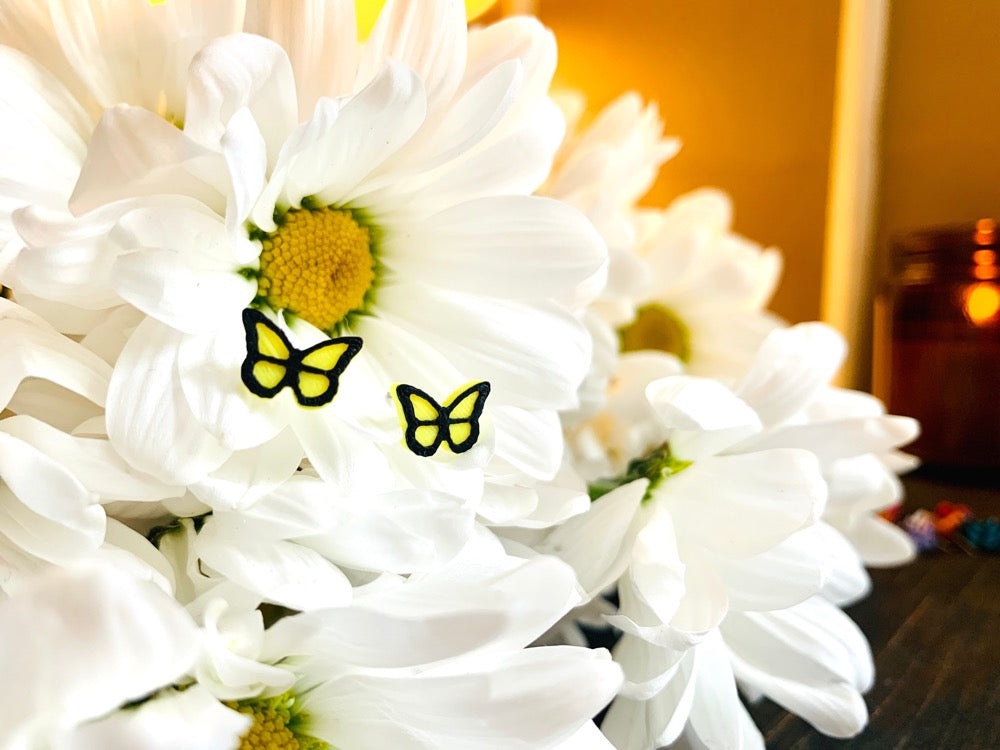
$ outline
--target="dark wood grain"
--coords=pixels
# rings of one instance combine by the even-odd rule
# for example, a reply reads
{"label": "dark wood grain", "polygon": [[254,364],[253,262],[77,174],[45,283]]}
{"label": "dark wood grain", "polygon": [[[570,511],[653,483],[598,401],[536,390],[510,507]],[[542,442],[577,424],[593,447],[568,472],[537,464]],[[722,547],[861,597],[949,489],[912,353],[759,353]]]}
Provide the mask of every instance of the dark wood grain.
{"label": "dark wood grain", "polygon": [[[877,672],[876,685],[866,698],[870,714],[869,727],[852,740],[836,740],[822,736],[807,724],[768,701],[749,707],[770,748],[861,750],[944,748],[951,750],[1000,750],[1000,555],[970,555],[955,551],[925,554],[912,564],[898,569],[871,570],[874,587],[871,596],[847,610],[871,641]],[[926,473],[907,480],[908,507],[931,507],[940,500],[968,503],[977,515],[1000,515],[1000,491],[982,486],[963,486]]]}

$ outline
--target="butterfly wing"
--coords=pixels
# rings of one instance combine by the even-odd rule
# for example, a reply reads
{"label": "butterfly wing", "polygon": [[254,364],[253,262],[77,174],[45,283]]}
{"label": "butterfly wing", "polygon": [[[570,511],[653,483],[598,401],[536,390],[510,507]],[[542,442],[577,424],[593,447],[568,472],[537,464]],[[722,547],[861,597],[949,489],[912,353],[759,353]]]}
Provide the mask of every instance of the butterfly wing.
{"label": "butterfly wing", "polygon": [[294,350],[282,331],[261,312],[252,308],[245,308],[242,315],[245,331],[247,354],[241,366],[241,378],[245,386],[253,393],[263,398],[272,398],[287,384],[291,357]]}
{"label": "butterfly wing", "polygon": [[362,348],[362,340],[358,337],[339,337],[320,343],[301,352],[296,352],[292,363],[290,384],[300,405],[313,407],[327,404],[336,396],[339,386],[339,377]]}
{"label": "butterfly wing", "polygon": [[471,449],[478,440],[480,433],[479,419],[484,409],[486,398],[490,392],[490,384],[482,380],[459,390],[450,397],[443,408],[446,418],[446,429],[443,438],[453,453],[462,453]]}
{"label": "butterfly wing", "polygon": [[399,384],[393,390],[401,423],[404,429],[404,444],[416,455],[426,457],[434,455],[444,439],[441,427],[441,407],[433,398],[421,390],[411,385]]}

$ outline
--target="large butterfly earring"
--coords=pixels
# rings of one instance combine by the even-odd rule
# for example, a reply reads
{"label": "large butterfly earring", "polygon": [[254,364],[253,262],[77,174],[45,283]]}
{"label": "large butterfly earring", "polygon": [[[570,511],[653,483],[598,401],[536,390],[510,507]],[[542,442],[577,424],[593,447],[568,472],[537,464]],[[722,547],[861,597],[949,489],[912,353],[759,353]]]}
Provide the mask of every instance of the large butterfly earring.
{"label": "large butterfly earring", "polygon": [[425,457],[434,455],[443,442],[451,452],[458,454],[470,450],[478,440],[480,432],[479,420],[491,387],[488,382],[476,382],[455,392],[441,405],[425,392],[411,385],[399,384],[394,387],[394,394],[404,432],[404,443],[416,455]]}
{"label": "large butterfly earring", "polygon": [[314,407],[328,404],[337,394],[340,376],[363,346],[359,337],[343,337],[330,339],[303,350],[293,347],[281,329],[258,310],[245,308],[242,315],[246,338],[247,355],[241,366],[241,379],[249,391],[263,398],[273,398],[286,386],[291,388],[298,403],[303,406]]}

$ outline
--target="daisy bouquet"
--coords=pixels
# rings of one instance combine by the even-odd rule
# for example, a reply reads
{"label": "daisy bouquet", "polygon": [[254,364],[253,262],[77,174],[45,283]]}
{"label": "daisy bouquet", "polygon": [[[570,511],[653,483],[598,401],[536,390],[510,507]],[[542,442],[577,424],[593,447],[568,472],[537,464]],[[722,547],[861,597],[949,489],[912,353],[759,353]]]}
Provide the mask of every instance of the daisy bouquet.
{"label": "daisy bouquet", "polygon": [[[874,514],[900,497],[901,447],[918,429],[867,395],[829,386],[845,351],[841,337],[822,323],[788,326],[765,310],[780,273],[781,256],[731,232],[728,198],[704,189],[656,210],[636,205],[678,143],[664,137],[656,108],[626,94],[582,128],[578,98],[549,91],[557,57],[553,34],[526,16],[470,28],[462,2],[389,0],[366,36],[354,3],[341,0],[0,0],[0,278],[0,670],[8,682],[0,716],[0,748],[558,748],[761,747],[763,742],[741,701],[769,697],[833,736],[852,736],[864,727],[873,667],[865,638],[840,608],[868,592],[865,564],[900,564],[914,554],[907,538]],[[621,637],[612,651],[589,647],[582,628],[606,627]]]}

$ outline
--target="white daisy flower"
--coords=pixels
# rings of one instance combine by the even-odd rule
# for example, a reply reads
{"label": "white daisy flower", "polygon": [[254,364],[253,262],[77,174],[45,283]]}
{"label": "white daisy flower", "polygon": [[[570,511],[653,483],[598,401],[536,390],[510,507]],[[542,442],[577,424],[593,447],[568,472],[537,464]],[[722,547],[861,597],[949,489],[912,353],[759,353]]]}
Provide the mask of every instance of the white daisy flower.
{"label": "white daisy flower", "polygon": [[678,198],[667,209],[645,212],[637,254],[651,267],[652,281],[637,300],[638,312],[635,320],[621,330],[622,350],[657,350],[672,353],[683,361],[690,374],[732,379],[741,375],[767,334],[781,323],[764,310],[780,277],[781,255],[774,249],[764,249],[730,230],[732,209],[728,196],[716,190],[702,189]]}
{"label": "white daisy flower", "polygon": [[[320,100],[312,120],[295,130],[295,93],[288,60],[278,47],[256,37],[234,37],[211,44],[194,62],[184,132],[162,128],[154,116],[140,109],[111,109],[96,132],[73,200],[77,209],[99,208],[112,184],[118,195],[155,190],[191,193],[192,199],[163,199],[157,208],[137,208],[120,221],[131,252],[110,262],[115,291],[149,314],[121,353],[111,387],[110,438],[128,462],[167,481],[189,483],[220,466],[236,450],[262,445],[290,427],[320,474],[346,487],[360,475],[384,475],[386,463],[357,428],[384,436],[400,430],[386,395],[392,382],[426,383],[437,399],[471,379],[493,384],[488,414],[498,433],[497,453],[514,464],[533,456],[533,472],[553,475],[560,455],[549,444],[559,431],[550,410],[571,407],[590,354],[589,337],[568,311],[548,299],[564,294],[602,268],[605,250],[593,229],[575,211],[548,199],[506,194],[513,182],[482,177],[475,192],[450,180],[476,173],[475,156],[504,157],[513,175],[538,168],[517,149],[517,138],[490,143],[487,137],[515,99],[521,76],[517,59],[501,62],[466,85],[447,68],[426,79],[397,63],[389,63],[366,88],[344,101]],[[267,311],[297,352],[339,336],[360,337],[365,347],[341,380],[353,394],[324,409],[303,409],[288,388],[272,399],[255,396],[239,378],[248,343],[240,315],[251,303]],[[425,86],[447,87],[454,102],[447,126],[428,119]],[[132,159],[123,163],[114,143],[136,143]],[[309,384],[329,396],[336,385],[320,375],[327,388]],[[457,48],[448,65],[465,69]],[[463,16],[450,13],[447,23],[464,27]],[[199,178],[180,179],[185,169],[196,169]],[[555,426],[540,433],[532,427],[542,421]],[[154,434],[144,427],[152,422],[165,429]]]}
{"label": "white daisy flower", "polygon": [[[874,671],[870,649],[862,632],[830,599],[845,597],[856,599],[868,591],[868,579],[852,546],[831,527],[821,523],[792,535],[773,554],[742,560],[743,576],[769,581],[770,586],[760,586],[731,606],[720,625],[691,647],[682,649],[625,634],[613,652],[626,673],[627,683],[607,714],[602,729],[619,748],[648,750],[677,742],[679,747],[764,747],[762,737],[737,696],[737,685],[752,701],[767,696],[830,736],[854,737],[867,723],[867,710],[862,695],[873,685]],[[621,589],[622,607],[649,621],[656,617],[628,579]]]}
{"label": "white daisy flower", "polygon": [[[571,521],[552,535],[552,549],[573,562],[583,580],[591,580],[593,592],[613,579],[617,571],[630,569],[619,582],[621,614],[607,618],[626,632],[614,655],[625,667],[627,684],[602,726],[619,747],[654,748],[679,739],[692,746],[762,746],[762,740],[736,697],[735,680],[754,698],[765,694],[808,720],[821,731],[838,737],[853,736],[867,723],[863,694],[872,684],[871,654],[862,633],[838,608],[866,595],[871,584],[851,543],[826,522],[807,526],[759,553],[716,563],[726,599],[725,615],[704,635],[686,638],[656,625],[663,620],[656,607],[672,607],[680,614],[688,592],[689,562],[664,564],[661,550],[671,528],[661,522],[662,534],[649,537],[650,523],[626,512],[645,489],[635,481],[595,501],[590,528],[610,537],[605,548],[597,547],[592,536],[586,560],[567,531],[587,524],[586,516]],[[830,393],[826,385],[843,359],[842,337],[822,324],[805,324],[771,333],[734,391],[743,405],[752,405],[756,425],[742,435],[721,431],[725,455],[793,448],[809,449],[818,470],[831,479],[831,493],[857,497],[869,483],[848,481],[833,469],[841,463],[885,453],[914,435],[912,420],[885,416],[883,411],[822,407]],[[609,413],[600,414],[577,437],[578,453],[589,447],[593,465],[621,469],[624,454],[655,443],[658,427],[642,414],[641,383],[680,366],[675,360],[650,352],[623,355],[620,380],[608,399]],[[636,557],[648,564],[659,562],[659,589],[650,584],[655,568],[633,574]],[[731,539],[750,539],[747,529],[771,524],[747,517],[743,531],[732,530]],[[678,549],[705,530],[678,530]],[[761,496],[761,507],[781,505],[780,491]],[[706,603],[713,587],[710,579],[701,579],[696,589]],[[862,513],[882,495],[869,493],[867,506],[859,500],[852,518]],[[666,377],[645,390],[651,396],[675,378]],[[635,461],[628,467],[634,477],[644,465]]]}
{"label": "white daisy flower", "polygon": [[636,299],[650,283],[649,270],[635,252],[638,239],[637,203],[652,185],[662,164],[674,156],[681,149],[678,138],[663,138],[663,126],[655,103],[644,104],[638,94],[631,92],[622,95],[602,109],[586,128],[572,128],[579,120],[586,105],[580,93],[563,91],[557,98],[567,114],[571,129],[561,147],[550,175],[540,192],[568,203],[581,210],[593,223],[609,246],[608,282],[592,306],[609,325],[620,326],[634,319]]}
{"label": "white daisy flower", "polygon": [[[0,159],[0,281],[16,290],[19,301],[46,315],[62,332],[84,333],[105,315],[101,312],[114,302],[106,292],[107,266],[95,265],[95,254],[114,217],[114,210],[76,220],[67,210],[95,126],[105,109],[123,103],[146,107],[163,118],[163,124],[184,122],[186,72],[193,55],[213,38],[238,31],[242,22],[242,3],[217,0],[207,3],[185,0],[156,4],[137,2],[113,6],[101,1],[36,3],[31,0],[9,0],[0,10],[0,73],[6,85],[0,109],[6,137],[20,147],[5,150]],[[13,213],[23,208],[23,237],[13,228]],[[46,260],[46,252],[60,255],[57,274]],[[19,258],[25,243],[43,252],[35,253]]]}
{"label": "white daisy flower", "polygon": [[539,192],[566,202],[582,211],[595,226],[609,246],[608,275],[598,295],[583,312],[583,319],[594,340],[594,359],[579,392],[580,408],[563,416],[565,422],[575,422],[599,409],[616,361],[619,345],[616,327],[628,324],[636,315],[636,299],[650,283],[650,269],[636,254],[637,232],[637,202],[653,183],[660,165],[679,150],[679,140],[662,137],[662,124],[655,104],[644,105],[636,93],[624,94],[602,110],[586,128],[576,127],[586,106],[582,94],[562,91],[557,97],[571,126],[547,181]]}
{"label": "white daisy flower", "polygon": [[[761,559],[765,569],[784,569],[795,561],[782,553],[782,544],[797,531],[816,523],[827,497],[815,455],[800,449],[743,450],[740,442],[762,430],[759,416],[743,401],[716,381],[676,375],[653,380],[644,390],[648,401],[644,418],[646,443],[638,457],[630,461],[623,476],[590,484],[596,493],[605,492],[586,514],[572,518],[548,536],[540,550],[554,552],[573,565],[590,596],[598,593],[625,573],[636,594],[656,615],[650,620],[635,620],[626,605],[613,621],[625,631],[678,650],[695,642],[720,623],[730,607],[773,591],[772,576],[746,567],[748,558]],[[800,593],[780,590],[777,594],[801,602]]]}
{"label": "white daisy flower", "polygon": [[[570,648],[523,648],[579,599],[571,569],[551,557],[524,561],[504,556],[496,542],[444,570],[405,579],[386,577],[359,588],[352,605],[287,616],[265,630],[255,601],[228,583],[211,584],[189,601],[188,609],[202,622],[206,647],[193,673],[198,685],[255,721],[243,744],[249,746],[270,721],[272,731],[311,747],[365,748],[469,746],[557,747],[576,735],[599,748],[588,719],[615,693],[621,673],[604,652]],[[187,571],[202,575],[185,560],[188,529],[167,534],[161,542],[178,565],[178,579]]]}

